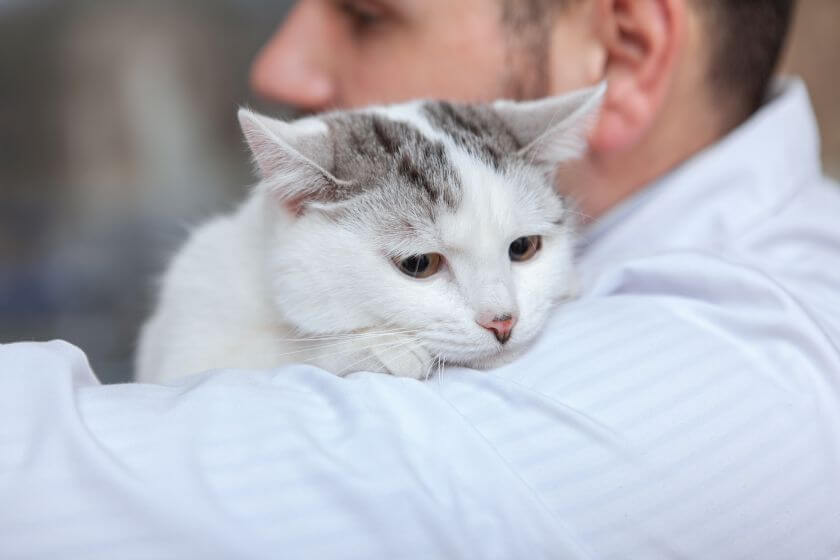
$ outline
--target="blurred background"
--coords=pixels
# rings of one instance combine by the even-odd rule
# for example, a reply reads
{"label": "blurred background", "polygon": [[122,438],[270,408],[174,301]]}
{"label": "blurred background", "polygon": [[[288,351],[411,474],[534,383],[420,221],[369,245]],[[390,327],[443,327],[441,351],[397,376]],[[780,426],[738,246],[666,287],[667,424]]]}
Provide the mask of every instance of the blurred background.
{"label": "blurred background", "polygon": [[[287,12],[291,0],[143,0],[0,0],[0,342],[62,338],[84,348],[102,382],[129,381],[137,332],[154,299],[155,280],[192,225],[211,215],[232,208],[254,181],[235,117],[237,105],[246,104],[267,112],[277,112],[251,96],[247,81],[250,61]],[[784,68],[805,78],[811,89],[823,132],[825,164],[828,172],[840,178],[840,32],[840,0],[803,0]]]}

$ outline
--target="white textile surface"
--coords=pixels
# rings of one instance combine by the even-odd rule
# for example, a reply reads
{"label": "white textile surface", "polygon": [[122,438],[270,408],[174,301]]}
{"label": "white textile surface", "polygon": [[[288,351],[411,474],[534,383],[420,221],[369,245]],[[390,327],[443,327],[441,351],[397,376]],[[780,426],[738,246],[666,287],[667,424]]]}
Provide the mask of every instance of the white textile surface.
{"label": "white textile surface", "polygon": [[195,376],[176,386],[98,385],[81,351],[63,342],[10,344],[0,347],[0,559],[279,558],[561,558],[840,559],[840,189],[820,176],[816,131],[803,85],[788,81],[753,119],[725,139],[601,220],[586,233],[580,257],[585,295],[558,310],[533,350],[513,364],[488,373],[452,368],[426,382],[361,372],[343,379],[304,365],[268,371],[221,371]]}

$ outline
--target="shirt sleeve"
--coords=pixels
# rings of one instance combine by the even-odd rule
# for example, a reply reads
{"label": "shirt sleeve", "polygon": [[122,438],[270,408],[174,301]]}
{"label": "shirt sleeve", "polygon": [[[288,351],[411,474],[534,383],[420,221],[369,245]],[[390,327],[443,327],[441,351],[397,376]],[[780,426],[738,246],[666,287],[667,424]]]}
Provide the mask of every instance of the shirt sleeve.
{"label": "shirt sleeve", "polygon": [[117,549],[122,557],[280,558],[828,558],[840,554],[840,400],[820,349],[792,344],[808,325],[777,323],[792,312],[782,307],[745,320],[742,311],[704,299],[654,296],[637,291],[608,297],[593,296],[561,308],[533,349],[517,362],[487,373],[451,367],[426,382],[365,373],[339,378],[307,366],[290,366],[271,371],[217,371],[171,386],[97,384],[82,353],[64,342],[0,346],[0,558],[111,558]]}

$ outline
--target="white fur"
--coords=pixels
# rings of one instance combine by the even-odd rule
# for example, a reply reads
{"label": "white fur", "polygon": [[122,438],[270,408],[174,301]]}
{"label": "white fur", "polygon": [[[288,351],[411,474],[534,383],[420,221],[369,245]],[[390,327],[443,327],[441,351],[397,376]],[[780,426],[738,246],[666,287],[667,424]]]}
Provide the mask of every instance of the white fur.
{"label": "white fur", "polygon": [[[534,188],[546,182],[546,174],[536,167],[517,166],[504,175],[479,162],[447,140],[447,151],[461,177],[464,195],[456,213],[439,215],[433,229],[402,240],[399,247],[385,247],[373,228],[361,221],[340,221],[318,210],[295,215],[277,201],[278,178],[267,177],[233,215],[217,218],[197,229],[164,275],[158,308],[143,329],[138,352],[137,380],[161,383],[201,371],[217,368],[268,368],[299,361],[316,365],[340,375],[363,369],[421,378],[429,375],[434,367],[443,362],[485,368],[511,359],[527,347],[540,331],[554,303],[573,295],[572,226],[553,223],[567,213],[562,200],[544,188]],[[401,274],[388,255],[438,252],[445,256],[444,268],[430,278],[419,280]],[[510,340],[502,346],[490,332],[475,323],[479,313],[513,313],[519,318]],[[532,260],[514,264],[508,257],[508,245],[520,236],[543,235],[542,249]],[[419,115],[415,105],[376,109],[380,113],[417,124],[424,133],[440,138]],[[270,136],[276,133],[260,125],[251,128]],[[306,130],[320,130],[309,119]],[[270,153],[262,139],[259,149]]]}

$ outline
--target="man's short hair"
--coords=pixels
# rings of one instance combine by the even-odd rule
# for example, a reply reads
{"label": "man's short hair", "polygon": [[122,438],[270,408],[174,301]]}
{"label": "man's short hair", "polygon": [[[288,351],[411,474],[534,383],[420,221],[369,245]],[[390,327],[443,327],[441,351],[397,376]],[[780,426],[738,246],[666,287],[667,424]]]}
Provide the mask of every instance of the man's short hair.
{"label": "man's short hair", "polygon": [[729,97],[741,111],[749,114],[761,105],[780,58],[791,25],[796,0],[694,0],[695,4],[707,14],[706,22],[711,38],[715,41],[710,61],[709,76],[716,93]]}

